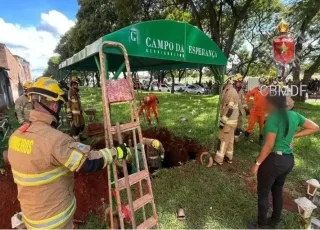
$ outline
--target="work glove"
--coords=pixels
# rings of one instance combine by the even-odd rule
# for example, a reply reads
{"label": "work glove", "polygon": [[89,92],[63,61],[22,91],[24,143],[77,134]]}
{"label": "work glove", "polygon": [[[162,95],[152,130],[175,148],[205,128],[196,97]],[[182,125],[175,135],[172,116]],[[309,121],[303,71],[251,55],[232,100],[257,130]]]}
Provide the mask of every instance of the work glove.
{"label": "work glove", "polygon": [[219,123],[219,128],[222,129],[223,129],[223,128],[225,125],[227,121],[228,120],[224,119],[224,117],[221,117]]}
{"label": "work glove", "polygon": [[73,116],[71,112],[68,112],[67,115],[67,119],[70,121],[72,121],[72,118]]}
{"label": "work glove", "polygon": [[249,116],[250,114],[250,112],[248,108],[245,108],[246,116]]}
{"label": "work glove", "polygon": [[121,144],[117,147],[116,148],[117,152],[116,159],[127,159],[125,158],[129,155],[127,154],[130,153],[130,149],[125,146],[127,145],[123,144]]}
{"label": "work glove", "polygon": [[219,125],[219,129],[223,129],[223,128],[225,124],[225,122],[224,121],[220,119]]}

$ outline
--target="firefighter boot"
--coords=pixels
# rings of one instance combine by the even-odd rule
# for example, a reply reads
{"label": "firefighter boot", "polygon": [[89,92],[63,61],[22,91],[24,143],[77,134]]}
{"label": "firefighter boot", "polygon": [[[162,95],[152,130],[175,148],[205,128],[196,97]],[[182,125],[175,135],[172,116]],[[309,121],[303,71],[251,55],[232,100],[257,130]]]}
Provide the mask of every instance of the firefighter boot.
{"label": "firefighter boot", "polygon": [[251,134],[248,132],[246,130],[244,134],[248,141],[253,142],[252,137],[251,139]]}

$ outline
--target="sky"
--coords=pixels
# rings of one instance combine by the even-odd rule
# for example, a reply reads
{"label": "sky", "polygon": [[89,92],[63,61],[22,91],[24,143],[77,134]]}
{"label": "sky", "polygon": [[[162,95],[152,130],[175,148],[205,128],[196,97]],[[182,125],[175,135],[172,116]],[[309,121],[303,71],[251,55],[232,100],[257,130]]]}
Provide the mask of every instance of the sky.
{"label": "sky", "polygon": [[78,7],[77,0],[0,0],[0,43],[4,43],[14,55],[19,55],[31,63],[32,77],[35,78],[40,77],[47,66],[48,59],[54,55],[54,50],[59,41],[61,36],[75,24],[75,20]]}

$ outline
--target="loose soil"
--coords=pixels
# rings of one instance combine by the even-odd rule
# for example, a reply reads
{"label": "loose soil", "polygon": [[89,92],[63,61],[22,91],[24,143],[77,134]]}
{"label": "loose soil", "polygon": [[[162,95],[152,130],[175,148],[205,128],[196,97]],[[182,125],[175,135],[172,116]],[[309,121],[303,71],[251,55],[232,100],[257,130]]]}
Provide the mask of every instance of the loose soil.
{"label": "loose soil", "polygon": [[[77,200],[77,209],[74,218],[76,223],[83,223],[90,212],[98,213],[100,216],[102,212],[103,201],[108,203],[108,188],[107,169],[103,171],[95,173],[79,173],[75,174],[75,193]],[[164,167],[171,167],[178,166],[188,161],[188,160],[197,158],[203,150],[196,142],[190,139],[183,139],[175,136],[166,129],[162,128],[163,129],[151,129],[143,132],[143,137],[158,139],[163,145],[165,152]],[[13,180],[10,167],[6,167],[6,175],[0,175],[0,192],[1,196],[0,203],[0,229],[7,228],[5,229],[11,228],[11,218],[15,213],[20,211],[20,205],[17,196],[17,187]],[[105,145],[103,135],[101,141],[97,142],[93,148],[98,149],[104,148]],[[99,125],[97,125],[91,130],[99,134]],[[130,139],[130,134],[124,137],[125,142]]]}

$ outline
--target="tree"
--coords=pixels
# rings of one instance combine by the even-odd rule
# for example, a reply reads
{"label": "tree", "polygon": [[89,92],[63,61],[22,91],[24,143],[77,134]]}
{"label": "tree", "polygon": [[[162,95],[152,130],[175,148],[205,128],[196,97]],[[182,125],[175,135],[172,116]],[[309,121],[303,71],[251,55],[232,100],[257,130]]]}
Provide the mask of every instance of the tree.
{"label": "tree", "polygon": [[[256,64],[260,65],[266,64],[266,67],[270,68],[270,64],[273,62],[271,48],[272,39],[275,34],[275,28],[279,21],[278,15],[282,11],[284,7],[280,0],[255,0],[249,11],[248,18],[243,26],[237,31],[237,35],[235,40],[235,44],[240,44],[234,46],[230,60],[232,63],[232,67],[229,71],[233,73],[241,73],[245,78],[249,72],[253,73],[250,69],[251,66]],[[261,71],[255,74],[266,74],[270,70],[262,68]]]}
{"label": "tree", "polygon": [[[297,1],[290,2],[288,6],[289,10],[285,13],[291,25],[291,31],[298,34],[297,41],[295,48],[296,54],[296,60],[292,69],[294,82],[297,86],[301,84],[306,85],[311,78],[313,74],[320,70],[320,1],[316,0],[295,0]],[[305,99],[305,94],[303,94],[298,98],[304,101]],[[304,75],[303,76],[301,83],[300,81],[300,75]],[[304,69],[304,74],[302,72]],[[305,68],[303,69],[303,65]]]}
{"label": "tree", "polygon": [[60,57],[58,56],[54,56],[50,58],[48,62],[48,66],[45,70],[43,74],[43,76],[50,76],[54,78],[55,79],[59,80],[59,71]]}

